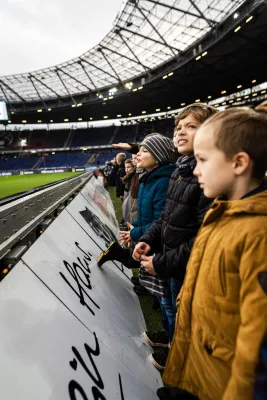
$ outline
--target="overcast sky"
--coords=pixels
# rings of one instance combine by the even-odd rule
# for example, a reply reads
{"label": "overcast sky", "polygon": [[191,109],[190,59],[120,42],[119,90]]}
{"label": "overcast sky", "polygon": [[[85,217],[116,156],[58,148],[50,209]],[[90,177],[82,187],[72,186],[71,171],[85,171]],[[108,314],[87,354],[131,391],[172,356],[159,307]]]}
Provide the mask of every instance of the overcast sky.
{"label": "overcast sky", "polygon": [[17,73],[27,72],[57,64],[63,62],[80,55],[98,43],[110,29],[123,1],[121,0],[1,0],[0,23],[1,28],[0,43],[0,76]]}

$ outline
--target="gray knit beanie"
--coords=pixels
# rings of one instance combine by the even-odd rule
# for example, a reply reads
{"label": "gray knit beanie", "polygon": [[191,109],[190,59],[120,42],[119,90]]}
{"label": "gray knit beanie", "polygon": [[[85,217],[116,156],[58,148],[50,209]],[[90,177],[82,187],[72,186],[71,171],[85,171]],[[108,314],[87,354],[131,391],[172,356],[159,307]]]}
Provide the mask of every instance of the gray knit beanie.
{"label": "gray knit beanie", "polygon": [[145,137],[141,144],[139,145],[145,147],[154,157],[159,164],[169,163],[173,162],[173,155],[175,150],[174,148],[173,141],[170,139],[160,134],[153,134],[146,137]]}

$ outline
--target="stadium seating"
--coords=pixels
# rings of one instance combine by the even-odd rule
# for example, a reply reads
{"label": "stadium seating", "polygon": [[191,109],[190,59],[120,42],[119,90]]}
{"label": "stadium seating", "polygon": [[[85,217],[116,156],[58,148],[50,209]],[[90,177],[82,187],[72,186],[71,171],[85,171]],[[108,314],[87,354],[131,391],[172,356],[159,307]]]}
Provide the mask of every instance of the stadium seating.
{"label": "stadium seating", "polygon": [[35,165],[39,158],[39,156],[32,156],[26,155],[28,156],[8,157],[4,157],[0,158],[0,170],[2,171],[30,169]]}
{"label": "stadium seating", "polygon": [[91,154],[86,152],[76,152],[68,153],[70,152],[66,152],[62,153],[57,153],[53,155],[43,156],[42,160],[38,166],[38,168],[71,167],[77,167],[84,166],[84,165],[88,160],[90,158]]}

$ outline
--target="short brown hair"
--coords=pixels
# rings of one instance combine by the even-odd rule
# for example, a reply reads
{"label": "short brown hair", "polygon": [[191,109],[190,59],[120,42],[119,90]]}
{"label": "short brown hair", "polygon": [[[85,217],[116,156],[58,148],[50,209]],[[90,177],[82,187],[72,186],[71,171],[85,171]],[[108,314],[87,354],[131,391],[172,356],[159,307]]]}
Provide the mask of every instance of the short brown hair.
{"label": "short brown hair", "polygon": [[215,145],[219,150],[223,151],[227,158],[230,159],[236,154],[240,152],[244,152],[248,154],[252,160],[253,166],[252,178],[259,179],[263,178],[267,169],[267,115],[264,113],[255,111],[251,109],[243,107],[236,108],[230,108],[215,115],[205,122],[203,126],[213,123],[216,124],[216,128],[214,132],[215,141]]}
{"label": "short brown hair", "polygon": [[125,163],[129,164],[132,164],[133,166],[133,162],[132,159],[126,159],[124,163],[127,164]]}
{"label": "short brown hair", "polygon": [[125,153],[117,153],[116,156],[116,160],[119,160],[116,162],[123,163],[125,161],[126,157]]}
{"label": "short brown hair", "polygon": [[203,103],[193,103],[184,108],[176,117],[175,120],[175,127],[178,125],[179,121],[185,118],[190,114],[193,114],[195,119],[201,124],[206,120],[213,115],[219,111],[214,107]]}

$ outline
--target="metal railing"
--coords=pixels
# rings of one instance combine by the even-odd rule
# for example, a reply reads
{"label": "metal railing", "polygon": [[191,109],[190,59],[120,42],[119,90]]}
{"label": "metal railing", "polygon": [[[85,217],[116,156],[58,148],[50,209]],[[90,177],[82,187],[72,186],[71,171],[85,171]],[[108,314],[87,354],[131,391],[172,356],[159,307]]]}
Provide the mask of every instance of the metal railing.
{"label": "metal railing", "polygon": [[22,240],[44,220],[48,216],[52,214],[55,210],[69,199],[74,197],[91,177],[93,172],[87,172],[78,176],[63,180],[62,181],[40,187],[18,195],[4,199],[0,203],[0,259],[8,253],[12,248],[16,244]]}

